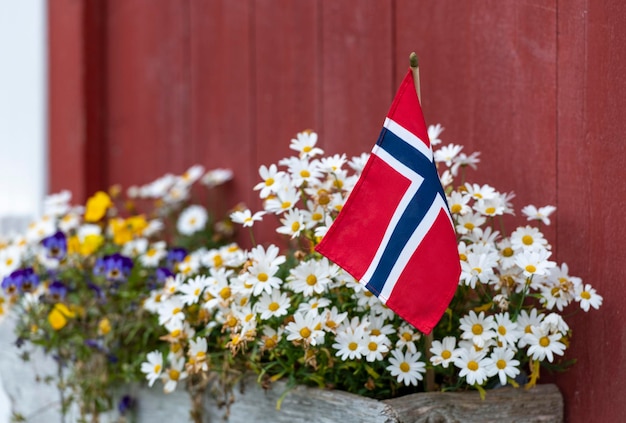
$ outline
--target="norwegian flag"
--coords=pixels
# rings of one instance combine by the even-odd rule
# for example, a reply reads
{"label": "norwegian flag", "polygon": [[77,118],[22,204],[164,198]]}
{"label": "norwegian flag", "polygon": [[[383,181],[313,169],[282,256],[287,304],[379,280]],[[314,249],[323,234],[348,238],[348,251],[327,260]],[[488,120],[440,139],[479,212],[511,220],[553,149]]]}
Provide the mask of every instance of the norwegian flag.
{"label": "norwegian flag", "polygon": [[360,177],[342,210],[316,249],[320,253],[347,271],[398,315],[424,333],[429,334],[440,319],[452,298],[458,283],[461,269],[454,228],[444,193],[436,169],[424,119],[410,68],[395,97],[378,140]]}

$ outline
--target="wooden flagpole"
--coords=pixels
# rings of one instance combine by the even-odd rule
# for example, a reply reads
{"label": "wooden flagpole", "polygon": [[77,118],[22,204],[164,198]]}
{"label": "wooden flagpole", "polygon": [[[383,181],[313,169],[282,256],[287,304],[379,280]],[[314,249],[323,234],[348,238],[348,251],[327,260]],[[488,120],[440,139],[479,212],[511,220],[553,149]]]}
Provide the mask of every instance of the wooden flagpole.
{"label": "wooden flagpole", "polygon": [[419,73],[418,58],[415,52],[412,52],[409,57],[410,67],[412,71],[416,92],[421,106],[421,97],[420,80]]}
{"label": "wooden flagpole", "polygon": [[[419,70],[418,59],[416,53],[412,52],[409,58],[410,67],[412,71],[416,91],[421,107],[421,94]],[[425,391],[435,391],[435,374],[432,367],[426,369],[425,386]],[[428,366],[430,363],[430,357],[433,355],[430,351],[433,339],[433,335],[432,332],[425,336],[425,357]]]}

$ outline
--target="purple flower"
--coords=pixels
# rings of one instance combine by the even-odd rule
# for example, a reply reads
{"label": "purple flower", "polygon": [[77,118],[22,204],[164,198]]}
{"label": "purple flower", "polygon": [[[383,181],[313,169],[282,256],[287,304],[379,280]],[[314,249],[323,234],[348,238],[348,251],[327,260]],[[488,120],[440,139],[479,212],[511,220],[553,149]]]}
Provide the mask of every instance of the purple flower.
{"label": "purple flower", "polygon": [[163,284],[164,284],[168,277],[173,277],[174,273],[169,269],[164,267],[160,267],[156,269],[156,278],[158,283]]}
{"label": "purple flower", "polygon": [[136,406],[136,402],[135,398],[127,394],[120,399],[120,400],[118,404],[118,409],[120,413],[120,414],[124,415],[128,412],[133,410]]}
{"label": "purple flower", "polygon": [[47,257],[55,259],[60,260],[64,258],[67,252],[67,242],[66,237],[64,233],[58,230],[55,234],[45,238],[41,242],[47,252]]}
{"label": "purple flower", "polygon": [[63,282],[57,280],[53,282],[48,286],[48,294],[52,297],[53,301],[57,302],[63,300],[67,294],[68,288]]}
{"label": "purple flower", "polygon": [[39,278],[32,268],[25,268],[16,270],[4,278],[1,285],[0,285],[5,292],[10,295],[20,292],[31,292],[40,284]]}
{"label": "purple flower", "polygon": [[104,276],[109,282],[124,282],[130,274],[133,266],[132,259],[117,253],[98,259],[94,267],[94,275],[99,276]]}
{"label": "purple flower", "polygon": [[183,261],[187,254],[186,248],[179,247],[175,247],[169,250],[166,258],[168,266],[170,270],[175,270],[178,264]]}

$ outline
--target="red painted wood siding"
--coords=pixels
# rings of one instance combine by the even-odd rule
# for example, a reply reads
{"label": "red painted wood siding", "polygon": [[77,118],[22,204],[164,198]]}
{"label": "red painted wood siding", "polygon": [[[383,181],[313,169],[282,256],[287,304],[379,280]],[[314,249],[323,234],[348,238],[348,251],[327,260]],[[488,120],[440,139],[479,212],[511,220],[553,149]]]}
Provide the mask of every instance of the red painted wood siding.
{"label": "red painted wood siding", "polygon": [[482,0],[473,2],[401,0],[376,1],[266,0],[187,0],[155,2],[151,0],[49,1],[50,63],[50,192],[70,188],[79,202],[95,190],[116,183],[127,185],[146,183],[167,172],[181,172],[196,162],[208,167],[230,167],[237,173],[223,207],[243,201],[255,209],[258,205],[251,188],[258,178],[257,166],[274,162],[289,153],[288,142],[297,132],[310,127],[319,133],[321,146],[329,153],[358,154],[371,149],[394,92],[407,68],[407,56],[412,50],[419,53],[423,103],[427,122],[445,125],[444,141],[464,144],[467,151],[482,151],[482,163],[474,179],[517,194],[516,206],[555,204],[558,208],[555,224],[546,231],[561,261],[568,262],[571,272],[591,283],[605,296],[602,311],[573,317],[574,340],[567,356],[580,360],[570,372],[556,378],[566,398],[567,422],[626,421],[626,372],[621,364],[626,355],[623,295],[626,263],[620,247],[625,238],[626,174],[625,146],[626,116],[626,3],[620,0]]}

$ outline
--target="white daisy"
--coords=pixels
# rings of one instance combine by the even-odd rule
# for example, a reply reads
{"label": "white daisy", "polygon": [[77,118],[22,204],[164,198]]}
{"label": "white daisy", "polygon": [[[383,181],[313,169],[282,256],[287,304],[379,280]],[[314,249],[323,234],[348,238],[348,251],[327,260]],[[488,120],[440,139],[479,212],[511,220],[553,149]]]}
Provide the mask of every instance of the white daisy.
{"label": "white daisy", "polygon": [[515,353],[513,350],[505,347],[494,348],[490,357],[493,364],[489,376],[498,375],[501,385],[507,385],[507,377],[513,379],[520,373],[520,369],[517,366],[521,365],[518,360],[514,359]]}
{"label": "white daisy", "polygon": [[556,266],[556,263],[548,260],[552,252],[544,249],[538,250],[524,250],[517,254],[515,260],[516,265],[523,270],[525,277],[531,277],[537,275],[541,276],[546,275],[550,269]]}
{"label": "white daisy", "polygon": [[450,167],[454,158],[460,153],[463,148],[464,147],[460,145],[451,144],[441,147],[438,150],[434,151],[434,159],[437,163],[441,162],[445,162],[446,166]]}
{"label": "white daisy", "polygon": [[249,209],[246,209],[242,211],[236,211],[230,214],[230,219],[231,217],[232,222],[236,223],[241,224],[245,227],[252,227],[255,221],[261,221],[263,215],[267,212],[263,211],[260,211],[253,214],[251,212]]}
{"label": "white daisy", "polygon": [[195,371],[208,371],[207,356],[208,345],[207,344],[207,339],[203,337],[199,337],[194,339],[190,339],[189,344],[189,348],[187,354],[189,358],[190,363],[193,367]]}
{"label": "white daisy", "polygon": [[509,346],[514,347],[523,333],[518,329],[518,325],[511,321],[508,311],[504,313],[495,314],[494,319],[497,343],[503,347]]}
{"label": "white daisy", "polygon": [[259,196],[263,199],[266,198],[272,194],[277,192],[277,188],[281,185],[280,182],[285,176],[285,172],[281,171],[278,171],[276,164],[271,164],[269,168],[263,165],[259,169],[259,173],[263,181],[254,186],[254,190],[260,190]]}
{"label": "white daisy", "polygon": [[389,339],[384,335],[380,335],[374,336],[366,334],[364,338],[364,343],[366,346],[365,353],[366,361],[370,362],[379,361],[383,360],[385,354],[389,351],[390,343]]}
{"label": "white daisy", "polygon": [[496,337],[494,316],[489,316],[485,317],[485,313],[481,311],[478,316],[473,310],[469,310],[469,314],[460,319],[460,328],[463,332],[460,338],[469,340],[474,344],[481,348],[490,340],[494,339]]}
{"label": "white daisy", "polygon": [[460,355],[461,349],[456,348],[456,338],[452,336],[446,336],[441,341],[437,340],[433,340],[431,346],[430,351],[432,354],[430,360],[433,365],[440,365],[444,368],[448,368],[449,364],[454,362]]}
{"label": "white daisy", "polygon": [[210,188],[213,188],[217,186],[222,185],[227,182],[233,179],[234,175],[233,171],[230,169],[219,168],[210,170],[202,177],[201,182],[204,185]]}
{"label": "white daisy", "polygon": [[510,238],[513,250],[540,250],[549,248],[548,243],[543,234],[536,228],[529,226],[519,227],[511,234]]}
{"label": "white daisy", "polygon": [[153,351],[147,354],[147,361],[141,364],[141,372],[145,374],[148,381],[148,386],[151,387],[157,379],[161,376],[163,367],[163,357],[161,352],[157,351]]}
{"label": "white daisy", "polygon": [[442,142],[439,138],[439,137],[444,130],[445,128],[440,125],[442,124],[437,124],[435,125],[429,125],[427,131],[428,136],[430,141],[430,144],[434,146],[439,144]]}
{"label": "white daisy", "polygon": [[540,220],[546,225],[550,225],[550,221],[549,217],[556,209],[556,207],[550,205],[538,208],[533,205],[527,205],[522,209],[522,213],[526,216],[528,221],[536,220]]}
{"label": "white daisy", "polygon": [[367,346],[365,340],[365,331],[362,325],[353,330],[350,328],[342,327],[342,330],[337,331],[335,338],[335,343],[331,346],[337,350],[335,355],[339,357],[344,361],[349,360],[360,360],[367,350]]}
{"label": "white daisy", "polygon": [[184,369],[185,367],[185,357],[170,357],[170,365],[167,371],[163,372],[162,381],[164,384],[164,393],[171,393],[176,389],[178,382],[187,378],[188,374]]}
{"label": "white daisy", "polygon": [[305,229],[304,218],[298,209],[291,209],[284,214],[280,221],[282,225],[276,229],[277,233],[283,234],[291,236],[292,239],[300,235],[303,229]]}
{"label": "white daisy", "polygon": [[280,290],[275,290],[270,293],[272,294],[263,293],[258,301],[255,305],[255,311],[261,315],[261,319],[266,320],[272,317],[277,317],[285,315],[288,313],[288,309],[290,305],[290,301],[288,295],[284,292],[280,292]]}
{"label": "white daisy", "polygon": [[208,214],[205,208],[199,205],[191,205],[182,211],[177,222],[177,228],[179,232],[184,235],[191,235],[204,229],[208,220]]}
{"label": "white daisy", "polygon": [[561,333],[550,334],[538,327],[533,326],[531,329],[531,333],[524,335],[525,341],[529,347],[527,353],[533,360],[539,360],[541,361],[547,358],[550,363],[554,360],[554,355],[563,355],[566,347],[560,340],[562,337]]}
{"label": "white daisy", "polygon": [[460,369],[459,376],[464,377],[469,385],[481,385],[488,379],[491,366],[493,362],[490,358],[485,357],[484,352],[478,352],[472,349],[461,349],[459,356],[454,362],[455,366]]}
{"label": "white daisy", "polygon": [[300,157],[311,157],[323,154],[323,150],[315,146],[318,139],[318,134],[312,131],[308,130],[297,134],[295,139],[291,139],[291,142],[289,148],[298,152],[299,152]]}
{"label": "white daisy", "polygon": [[399,383],[404,383],[406,386],[413,385],[417,386],[419,381],[423,379],[423,375],[425,372],[425,363],[419,361],[421,354],[420,352],[413,353],[408,351],[403,353],[401,349],[395,349],[391,351],[391,356],[389,360],[390,365],[386,368],[391,374],[391,375],[396,377]]}
{"label": "white daisy", "polygon": [[329,283],[331,282],[330,277],[328,260],[325,258],[319,261],[310,260],[300,262],[295,268],[291,269],[287,280],[290,284],[292,290],[297,293],[302,293],[306,296],[314,295],[312,293],[321,294],[325,292]]}
{"label": "white daisy", "polygon": [[190,305],[194,304],[198,302],[204,289],[208,286],[208,278],[203,275],[197,275],[192,279],[188,279],[186,283],[181,284],[178,290],[181,294],[179,299],[186,305]]}
{"label": "white daisy", "polygon": [[586,312],[588,312],[590,307],[597,309],[602,305],[603,299],[590,284],[581,285],[581,284],[577,290],[575,300],[579,302],[582,309]]}
{"label": "white daisy", "polygon": [[313,311],[305,314],[297,312],[293,315],[293,321],[289,322],[285,328],[288,341],[302,341],[306,344],[315,346],[324,342],[324,331],[322,330],[321,317],[315,312]]}

